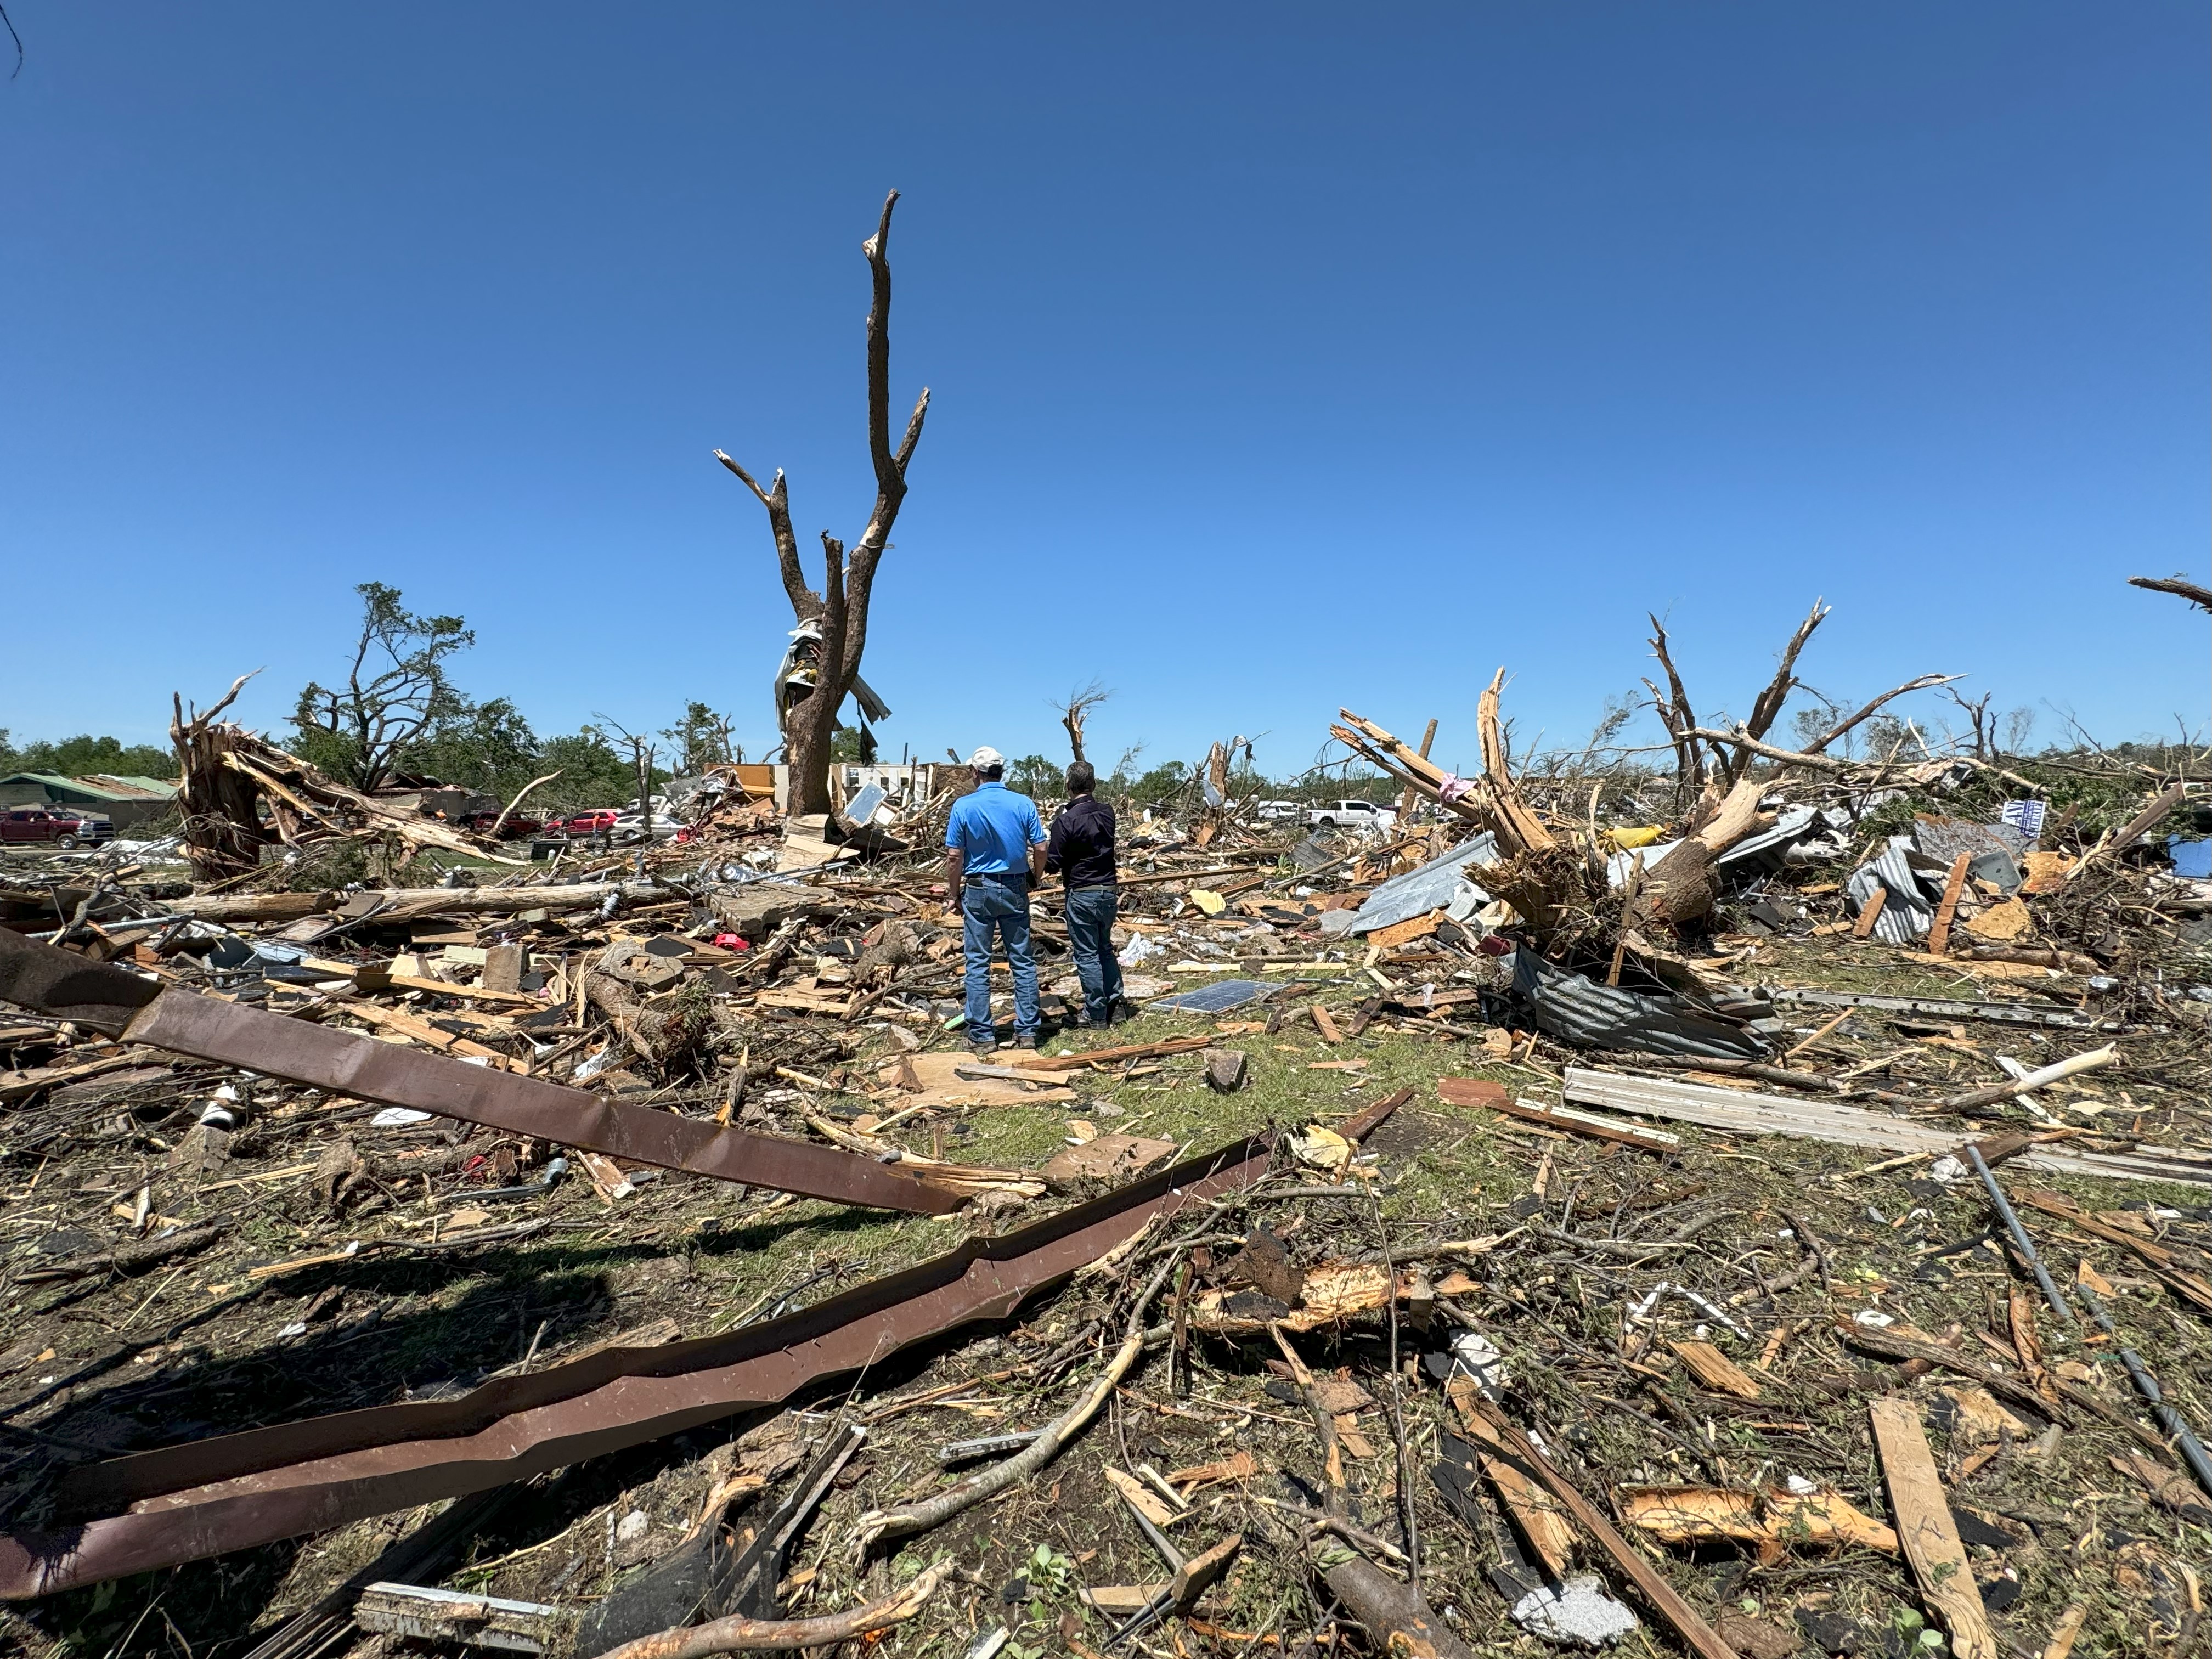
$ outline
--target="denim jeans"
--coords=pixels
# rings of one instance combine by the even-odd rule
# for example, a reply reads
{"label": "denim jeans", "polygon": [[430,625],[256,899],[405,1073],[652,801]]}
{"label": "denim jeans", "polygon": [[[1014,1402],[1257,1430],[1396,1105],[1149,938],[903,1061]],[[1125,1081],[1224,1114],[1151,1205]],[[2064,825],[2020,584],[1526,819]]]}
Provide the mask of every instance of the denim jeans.
{"label": "denim jeans", "polygon": [[1040,1029],[1038,981],[1031,949],[1028,878],[1024,873],[967,876],[963,892],[966,1033],[971,1042],[993,1040],[996,1030],[990,1011],[988,971],[994,932],[1003,943],[1014,981],[1016,1034],[1034,1036]]}
{"label": "denim jeans", "polygon": [[1110,887],[1095,887],[1068,891],[1065,899],[1065,915],[1070,946],[1082,987],[1089,1021],[1095,1026],[1109,1023],[1122,991],[1121,969],[1112,945],[1111,931],[1117,910],[1117,889]]}

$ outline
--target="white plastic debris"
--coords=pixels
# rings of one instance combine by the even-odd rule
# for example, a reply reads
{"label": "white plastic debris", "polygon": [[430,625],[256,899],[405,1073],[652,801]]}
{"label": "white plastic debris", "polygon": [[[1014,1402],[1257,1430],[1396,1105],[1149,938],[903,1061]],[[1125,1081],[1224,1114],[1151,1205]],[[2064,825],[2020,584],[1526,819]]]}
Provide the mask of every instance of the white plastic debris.
{"label": "white plastic debris", "polygon": [[1893,1316],[1879,1310],[1869,1308],[1860,1310],[1853,1316],[1855,1322],[1875,1328],[1884,1328],[1896,1322]]}
{"label": "white plastic debris", "polygon": [[428,1121],[434,1115],[428,1112],[410,1109],[393,1107],[385,1109],[375,1114],[369,1121],[372,1127],[404,1127]]}
{"label": "white plastic debris", "polygon": [[1785,1486],[1790,1493],[1799,1497],[1810,1497],[1818,1493],[1821,1489],[1816,1483],[1799,1474],[1792,1474],[1786,1477]]}
{"label": "white plastic debris", "polygon": [[1552,1641],[1598,1649],[1635,1631],[1639,1624],[1633,1612],[1607,1594],[1600,1580],[1592,1575],[1580,1575],[1565,1581],[1557,1589],[1542,1585],[1522,1598],[1512,1609],[1513,1620],[1532,1633]]}
{"label": "white plastic debris", "polygon": [[1946,1155],[1931,1164],[1929,1172],[1929,1177],[1944,1185],[1953,1184],[1966,1178],[1969,1173],[1967,1166],[1954,1156]]}
{"label": "white plastic debris", "polygon": [[1449,1345],[1455,1369],[1470,1375],[1485,1395],[1495,1399],[1512,1380],[1502,1353],[1490,1339],[1478,1332],[1463,1330],[1454,1334]]}
{"label": "white plastic debris", "polygon": [[1145,935],[1138,934],[1117,954],[1116,961],[1123,967],[1133,967],[1155,956],[1164,953],[1164,947]]}

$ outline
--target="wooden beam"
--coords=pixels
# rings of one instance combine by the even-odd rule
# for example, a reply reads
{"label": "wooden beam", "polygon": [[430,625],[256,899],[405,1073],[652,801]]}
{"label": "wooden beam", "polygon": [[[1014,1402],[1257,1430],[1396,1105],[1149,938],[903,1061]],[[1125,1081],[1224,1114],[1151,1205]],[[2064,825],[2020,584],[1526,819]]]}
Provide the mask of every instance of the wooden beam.
{"label": "wooden beam", "polygon": [[1941,957],[1947,952],[1950,932],[1962,893],[1971,860],[1971,854],[1961,851],[1953,861],[1931,928],[1926,948],[1929,955]]}

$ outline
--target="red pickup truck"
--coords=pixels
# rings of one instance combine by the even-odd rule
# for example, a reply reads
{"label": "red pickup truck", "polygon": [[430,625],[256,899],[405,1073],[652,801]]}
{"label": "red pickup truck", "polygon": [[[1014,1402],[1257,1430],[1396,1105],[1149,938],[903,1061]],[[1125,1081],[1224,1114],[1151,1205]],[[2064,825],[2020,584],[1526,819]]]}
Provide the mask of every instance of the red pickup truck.
{"label": "red pickup truck", "polygon": [[0,811],[0,843],[51,843],[61,848],[71,848],[82,844],[113,839],[112,823],[103,817],[89,817],[40,806],[16,806]]}

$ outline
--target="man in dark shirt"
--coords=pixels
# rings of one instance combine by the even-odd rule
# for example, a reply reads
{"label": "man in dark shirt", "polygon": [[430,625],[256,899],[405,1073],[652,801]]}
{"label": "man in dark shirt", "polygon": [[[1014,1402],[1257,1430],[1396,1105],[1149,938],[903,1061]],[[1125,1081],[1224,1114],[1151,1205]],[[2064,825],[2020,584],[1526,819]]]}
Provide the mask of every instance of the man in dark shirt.
{"label": "man in dark shirt", "polygon": [[1089,763],[1078,761],[1066,771],[1067,802],[1054,820],[1045,853],[1046,871],[1060,874],[1065,885],[1065,921],[1086,1006],[1085,1027],[1101,1028],[1111,1025],[1121,1010],[1121,975],[1110,936],[1117,909],[1114,811],[1095,798],[1095,770]]}

